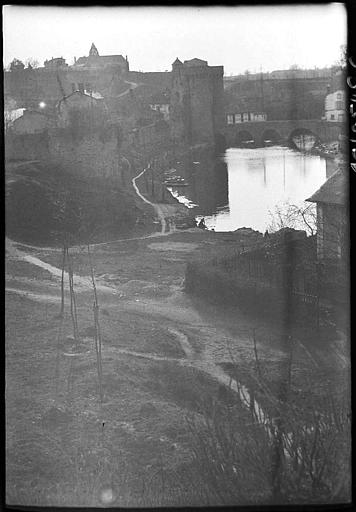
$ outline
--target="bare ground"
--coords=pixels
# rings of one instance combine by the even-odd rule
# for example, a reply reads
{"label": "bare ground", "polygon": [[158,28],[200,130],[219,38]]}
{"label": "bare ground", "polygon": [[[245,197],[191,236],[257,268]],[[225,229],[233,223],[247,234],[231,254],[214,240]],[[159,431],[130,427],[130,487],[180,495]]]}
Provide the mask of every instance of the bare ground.
{"label": "bare ground", "polygon": [[[149,237],[93,246],[93,255],[100,307],[100,321],[103,339],[103,378],[104,400],[100,405],[93,334],[92,291],[90,285],[88,260],[85,248],[72,249],[77,296],[79,329],[83,346],[80,355],[70,355],[73,337],[67,289],[64,320],[59,319],[61,251],[30,248],[9,242],[7,247],[6,344],[7,500],[9,504],[73,506],[143,506],[211,504],[195,480],[192,453],[192,439],[185,418],[205,414],[213,397],[225,400],[219,389],[229,384],[232,365],[240,381],[249,385],[254,363],[252,333],[255,329],[260,360],[278,387],[278,372],[287,354],[278,334],[273,327],[234,308],[224,308],[187,296],[184,291],[184,274],[186,262],[195,257],[205,258],[239,245],[241,239],[235,234],[211,233],[195,229],[184,232],[163,233],[160,238]],[[294,349],[294,366],[298,389],[310,389],[310,380],[320,383],[321,391],[315,387],[315,401],[323,391],[323,382],[336,386],[343,382],[349,363],[347,342],[341,336],[337,341],[305,347],[302,342]],[[242,416],[247,413],[237,399]],[[263,492],[256,500],[264,500]]]}

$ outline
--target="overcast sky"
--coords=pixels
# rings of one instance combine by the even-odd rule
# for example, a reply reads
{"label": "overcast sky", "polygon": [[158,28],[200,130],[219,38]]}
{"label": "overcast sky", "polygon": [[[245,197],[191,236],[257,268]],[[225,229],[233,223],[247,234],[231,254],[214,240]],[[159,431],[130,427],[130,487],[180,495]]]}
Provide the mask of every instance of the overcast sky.
{"label": "overcast sky", "polygon": [[74,57],[88,55],[91,42],[95,43],[101,55],[119,54],[128,55],[131,70],[154,71],[171,70],[171,65],[177,56],[182,60],[198,57],[208,61],[209,65],[224,65],[226,75],[242,73],[247,69],[251,71],[285,69],[295,64],[305,68],[329,66],[339,58],[341,45],[346,43],[346,11],[343,4],[332,3],[321,5],[226,7],[85,7],[78,8],[62,7],[3,6],[4,65],[8,65],[15,57],[24,61],[31,57],[37,59],[42,66],[45,59],[62,55],[71,65]]}

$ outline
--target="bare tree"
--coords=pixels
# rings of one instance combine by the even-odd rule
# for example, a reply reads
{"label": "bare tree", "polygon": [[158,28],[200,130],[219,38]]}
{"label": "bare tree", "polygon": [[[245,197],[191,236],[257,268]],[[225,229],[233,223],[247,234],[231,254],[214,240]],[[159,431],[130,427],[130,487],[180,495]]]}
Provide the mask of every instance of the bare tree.
{"label": "bare tree", "polygon": [[35,69],[39,67],[39,61],[37,59],[30,57],[25,62],[26,65],[28,69]]}
{"label": "bare tree", "polygon": [[338,68],[344,69],[346,68],[347,58],[347,45],[343,44],[344,45],[340,45],[339,52],[339,56],[338,60],[335,61],[334,66]]}
{"label": "bare tree", "polygon": [[272,219],[267,231],[274,232],[284,228],[303,229],[311,236],[315,235],[317,231],[317,217],[315,204],[304,202],[300,204],[290,204],[289,201],[276,206],[274,211],[268,213]]}
{"label": "bare tree", "polygon": [[14,58],[12,62],[10,64],[10,71],[12,71],[23,70],[25,67],[24,63],[20,60],[16,58]]}

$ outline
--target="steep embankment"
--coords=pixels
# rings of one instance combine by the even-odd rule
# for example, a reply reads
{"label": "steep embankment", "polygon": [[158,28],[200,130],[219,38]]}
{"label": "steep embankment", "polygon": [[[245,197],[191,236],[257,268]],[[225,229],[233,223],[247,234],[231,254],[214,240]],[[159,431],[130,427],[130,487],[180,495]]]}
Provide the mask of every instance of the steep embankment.
{"label": "steep embankment", "polygon": [[62,169],[36,162],[7,163],[6,172],[6,230],[9,237],[24,242],[30,242],[36,244],[51,244],[56,242],[61,232],[67,231],[79,242],[85,241],[89,237],[95,240],[109,238],[116,235],[128,233],[135,225],[140,210],[135,203],[132,192],[123,190],[115,178],[103,180],[99,178],[82,178],[68,174]]}

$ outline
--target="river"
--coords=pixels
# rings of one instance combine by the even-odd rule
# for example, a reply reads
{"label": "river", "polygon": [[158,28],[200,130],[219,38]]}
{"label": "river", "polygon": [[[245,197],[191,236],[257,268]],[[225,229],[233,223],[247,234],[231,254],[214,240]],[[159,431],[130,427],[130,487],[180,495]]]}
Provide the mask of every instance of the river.
{"label": "river", "polygon": [[285,203],[300,204],[314,193],[326,181],[326,161],[322,157],[303,153],[281,146],[268,147],[252,149],[229,148],[220,157],[204,156],[198,161],[177,162],[175,175],[185,178],[181,185],[177,184],[168,188],[180,202],[193,209],[197,220],[204,216],[206,227],[218,231],[232,231],[242,227],[248,227],[263,232],[270,226],[276,207],[285,208]]}

